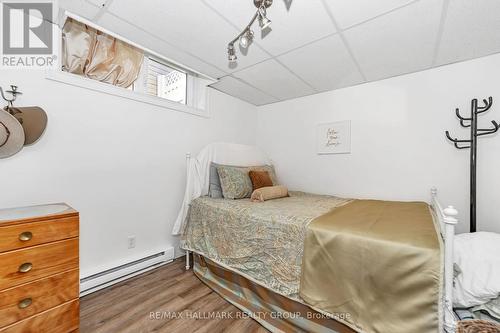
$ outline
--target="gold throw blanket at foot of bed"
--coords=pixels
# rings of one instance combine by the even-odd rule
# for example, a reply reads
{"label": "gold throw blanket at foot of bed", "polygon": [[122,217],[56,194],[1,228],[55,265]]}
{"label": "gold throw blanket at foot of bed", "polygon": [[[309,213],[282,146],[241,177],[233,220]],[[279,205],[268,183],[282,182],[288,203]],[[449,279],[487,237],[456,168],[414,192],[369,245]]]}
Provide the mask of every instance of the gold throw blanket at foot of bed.
{"label": "gold throw blanket at foot of bed", "polygon": [[300,290],[300,296],[311,306],[331,314],[341,313],[349,314],[347,322],[360,332],[375,333],[437,333],[440,327],[441,263],[441,243],[438,237],[438,232],[427,204],[418,202],[393,202],[369,200],[358,200],[336,209],[317,218],[309,224],[304,249]]}

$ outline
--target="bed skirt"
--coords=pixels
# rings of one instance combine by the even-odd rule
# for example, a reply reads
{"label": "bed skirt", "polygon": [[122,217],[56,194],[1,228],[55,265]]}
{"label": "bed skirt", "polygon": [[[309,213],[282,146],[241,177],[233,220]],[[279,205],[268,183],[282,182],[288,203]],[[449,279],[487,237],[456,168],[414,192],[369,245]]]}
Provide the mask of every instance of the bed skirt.
{"label": "bed skirt", "polygon": [[[312,309],[307,305],[278,294],[262,286],[257,284],[238,274],[222,267],[202,256],[194,253],[194,273],[214,291],[254,319],[271,332],[306,332],[329,333],[356,333],[352,329],[336,320]],[[341,320],[343,314],[337,314]]]}

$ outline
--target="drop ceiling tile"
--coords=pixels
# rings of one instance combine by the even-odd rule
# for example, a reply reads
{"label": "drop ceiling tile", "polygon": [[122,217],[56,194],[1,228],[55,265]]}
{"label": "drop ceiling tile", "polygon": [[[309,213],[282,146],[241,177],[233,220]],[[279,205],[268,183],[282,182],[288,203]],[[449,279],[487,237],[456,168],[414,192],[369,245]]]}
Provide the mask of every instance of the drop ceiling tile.
{"label": "drop ceiling tile", "polygon": [[281,56],[278,59],[295,73],[319,91],[331,90],[356,84],[363,82],[364,80],[341,39],[338,35],[331,36]]}
{"label": "drop ceiling tile", "polygon": [[100,8],[92,3],[84,0],[59,0],[58,4],[60,8],[68,11],[74,14],[76,14],[87,19],[93,19],[98,12],[99,12]]}
{"label": "drop ceiling tile", "polygon": [[150,33],[181,49],[199,57],[223,71],[228,72],[236,71],[240,68],[249,66],[268,58],[267,54],[257,47],[250,47],[246,56],[240,54],[237,66],[232,66],[227,59],[227,43],[238,34],[238,30],[198,0],[167,1],[163,0],[149,0],[146,5],[138,5],[136,0],[121,0],[110,3],[109,11],[130,22],[143,28]]}
{"label": "drop ceiling tile", "polygon": [[[336,30],[329,16],[325,10],[322,0],[293,1],[285,0],[277,0],[267,9],[268,18],[272,20],[271,30],[262,35],[257,21],[253,27],[256,37],[256,43],[273,55],[277,55],[298,47],[336,32]],[[249,22],[256,11],[253,1],[203,0],[206,3],[222,15],[239,29],[243,29]]]}
{"label": "drop ceiling tile", "polygon": [[275,60],[268,60],[233,74],[235,76],[247,82],[253,86],[274,96],[281,100],[293,98],[311,94],[315,92],[314,90],[291,73],[288,70]]}
{"label": "drop ceiling tile", "polygon": [[195,57],[184,52],[148,33],[110,14],[106,13],[96,22],[101,26],[145,47],[183,65],[191,68],[203,74],[216,78],[221,77],[227,74],[219,69]]}
{"label": "drop ceiling tile", "polygon": [[439,28],[443,0],[421,0],[413,4],[373,20],[345,31],[344,34],[365,76],[371,81],[426,69],[432,66],[433,56]]}
{"label": "drop ceiling tile", "polygon": [[256,11],[256,7],[254,6],[253,1],[229,0],[200,0],[204,5],[217,13],[223,17],[234,26],[239,29],[243,29],[249,22]]}
{"label": "drop ceiling tile", "polygon": [[344,29],[395,9],[411,2],[415,0],[376,0],[378,1],[370,0],[327,0],[325,2],[329,7],[334,17],[341,29]]}
{"label": "drop ceiling tile", "polygon": [[228,76],[221,78],[218,82],[211,85],[213,88],[233,96],[241,99],[255,105],[262,105],[277,102],[277,99],[262,92],[250,86],[235,78]]}
{"label": "drop ceiling tile", "polygon": [[496,0],[452,0],[449,5],[440,46],[437,61],[439,65],[470,59],[500,52],[500,1]]}

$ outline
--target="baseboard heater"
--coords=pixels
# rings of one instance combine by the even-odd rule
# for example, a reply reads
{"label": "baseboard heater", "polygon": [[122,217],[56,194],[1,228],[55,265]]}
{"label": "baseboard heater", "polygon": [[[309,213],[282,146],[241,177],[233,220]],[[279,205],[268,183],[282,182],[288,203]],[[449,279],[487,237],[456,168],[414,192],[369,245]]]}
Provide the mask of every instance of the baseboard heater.
{"label": "baseboard heater", "polygon": [[80,282],[80,297],[94,292],[114,284],[158,267],[162,265],[173,261],[174,257],[174,248],[169,248],[164,251],[156,253],[134,261],[109,269],[91,275],[81,279]]}

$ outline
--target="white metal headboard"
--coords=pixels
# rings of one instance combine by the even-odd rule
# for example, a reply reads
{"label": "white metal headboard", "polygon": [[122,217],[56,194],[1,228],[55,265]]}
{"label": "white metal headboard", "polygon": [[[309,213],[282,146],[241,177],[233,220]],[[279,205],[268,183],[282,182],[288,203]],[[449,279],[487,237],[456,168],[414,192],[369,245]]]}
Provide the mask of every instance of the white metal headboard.
{"label": "white metal headboard", "polygon": [[443,319],[445,333],[454,333],[456,328],[456,318],[453,312],[453,251],[455,231],[455,227],[458,222],[457,218],[458,212],[453,206],[448,206],[447,208],[443,209],[437,197],[437,188],[431,188],[431,206],[438,220],[442,237],[444,244],[444,309],[444,321]]}

